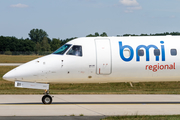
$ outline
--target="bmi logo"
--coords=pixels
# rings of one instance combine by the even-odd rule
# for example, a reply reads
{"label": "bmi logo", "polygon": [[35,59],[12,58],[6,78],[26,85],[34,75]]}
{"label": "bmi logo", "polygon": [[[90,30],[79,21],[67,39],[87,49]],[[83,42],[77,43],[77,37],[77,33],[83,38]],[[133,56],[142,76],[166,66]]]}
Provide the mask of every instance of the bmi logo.
{"label": "bmi logo", "polygon": [[[134,52],[133,48],[129,45],[123,45],[122,41],[119,41],[119,48],[120,56],[123,61],[127,62],[131,61],[134,57]],[[140,61],[140,56],[138,54],[138,50],[142,48],[144,48],[146,53],[146,61],[149,61],[150,58],[149,51],[150,48],[159,49],[157,46],[150,44],[152,45],[146,45],[148,46],[144,45],[140,45],[136,47],[136,52],[135,50],[136,54],[136,61]],[[165,49],[163,43],[164,45],[164,41],[160,41],[161,47],[161,51],[162,59],[161,57],[162,61],[165,61]],[[129,58],[124,57],[124,56],[123,52],[125,48],[128,48],[130,50],[130,54]],[[159,56],[155,56],[155,60],[158,61],[159,61]]]}

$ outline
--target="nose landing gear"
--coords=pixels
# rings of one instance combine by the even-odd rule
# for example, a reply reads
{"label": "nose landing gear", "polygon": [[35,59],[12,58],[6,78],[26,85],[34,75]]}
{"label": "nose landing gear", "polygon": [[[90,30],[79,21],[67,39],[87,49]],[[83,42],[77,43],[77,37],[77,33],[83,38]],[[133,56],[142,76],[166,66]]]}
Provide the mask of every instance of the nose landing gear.
{"label": "nose landing gear", "polygon": [[42,103],[45,104],[51,104],[52,102],[52,97],[54,96],[50,96],[49,93],[49,84],[40,83],[32,82],[17,81],[15,81],[15,87],[21,88],[25,88],[38,89],[45,90],[44,96],[42,98]]}
{"label": "nose landing gear", "polygon": [[45,93],[43,94],[45,94],[42,98],[42,103],[45,104],[51,104],[52,102],[52,98],[49,94],[49,90],[45,90]]}

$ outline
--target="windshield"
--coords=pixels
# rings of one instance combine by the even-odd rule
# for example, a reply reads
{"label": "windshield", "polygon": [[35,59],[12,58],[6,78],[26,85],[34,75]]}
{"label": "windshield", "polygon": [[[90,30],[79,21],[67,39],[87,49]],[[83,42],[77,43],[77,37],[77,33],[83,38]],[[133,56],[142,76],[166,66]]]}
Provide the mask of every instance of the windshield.
{"label": "windshield", "polygon": [[72,47],[71,48],[67,53],[67,55],[81,56],[82,56],[82,47],[79,45],[75,45]]}
{"label": "windshield", "polygon": [[68,49],[71,45],[72,44],[66,44],[64,45],[58,49],[54,52],[52,53],[54,54],[58,54],[63,55]]}

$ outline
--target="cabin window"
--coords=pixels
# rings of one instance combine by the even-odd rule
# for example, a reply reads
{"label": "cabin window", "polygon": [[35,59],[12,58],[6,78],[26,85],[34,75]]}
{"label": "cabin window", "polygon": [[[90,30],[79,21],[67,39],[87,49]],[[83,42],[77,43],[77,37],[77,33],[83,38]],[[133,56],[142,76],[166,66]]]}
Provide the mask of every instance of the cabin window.
{"label": "cabin window", "polygon": [[58,49],[54,52],[52,53],[54,54],[58,54],[62,55],[68,50],[71,45],[72,44],[66,44],[64,45]]}
{"label": "cabin window", "polygon": [[123,52],[123,54],[125,58],[129,58],[130,56],[130,50],[128,49],[124,49]]}
{"label": "cabin window", "polygon": [[176,56],[177,54],[177,50],[175,49],[171,49],[171,54],[172,56]]}
{"label": "cabin window", "polygon": [[67,55],[82,56],[82,46],[76,45],[75,45],[67,52]]}
{"label": "cabin window", "polygon": [[160,56],[160,50],[158,49],[154,49],[154,55],[156,56]]}
{"label": "cabin window", "polygon": [[144,50],[140,49],[138,51],[138,56],[144,56]]}

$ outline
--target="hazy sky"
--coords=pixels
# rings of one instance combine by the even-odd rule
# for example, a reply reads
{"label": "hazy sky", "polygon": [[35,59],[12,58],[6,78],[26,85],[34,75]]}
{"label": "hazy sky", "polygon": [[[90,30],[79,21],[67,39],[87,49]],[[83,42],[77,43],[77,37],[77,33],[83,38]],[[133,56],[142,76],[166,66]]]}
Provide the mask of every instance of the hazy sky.
{"label": "hazy sky", "polygon": [[128,34],[142,34],[140,33],[148,34],[152,33],[175,32],[180,32],[180,0],[0,0],[0,35],[7,36],[14,36],[18,38],[29,38],[28,34],[30,30],[35,28],[42,29],[47,32],[50,38],[58,38],[63,39],[73,37],[83,37],[89,34],[93,34],[96,32],[100,33],[105,32],[110,36],[122,35],[127,33]]}

